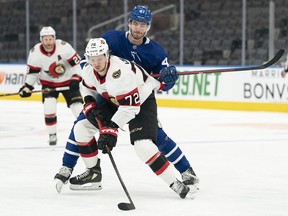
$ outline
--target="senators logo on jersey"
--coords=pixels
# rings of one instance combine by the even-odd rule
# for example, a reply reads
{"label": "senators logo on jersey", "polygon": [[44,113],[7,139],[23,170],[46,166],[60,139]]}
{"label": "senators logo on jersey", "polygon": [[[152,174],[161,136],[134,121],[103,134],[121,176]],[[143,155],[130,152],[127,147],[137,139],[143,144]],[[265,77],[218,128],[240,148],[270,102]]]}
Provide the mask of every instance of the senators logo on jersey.
{"label": "senators logo on jersey", "polygon": [[53,62],[49,67],[49,72],[51,76],[55,78],[59,78],[61,76],[66,72],[66,68],[65,68],[64,64]]}
{"label": "senators logo on jersey", "polygon": [[118,79],[119,78],[121,74],[121,70],[119,68],[119,70],[112,73],[112,77],[115,79]]}
{"label": "senators logo on jersey", "polygon": [[65,45],[66,43],[67,42],[62,40],[61,43],[61,45]]}

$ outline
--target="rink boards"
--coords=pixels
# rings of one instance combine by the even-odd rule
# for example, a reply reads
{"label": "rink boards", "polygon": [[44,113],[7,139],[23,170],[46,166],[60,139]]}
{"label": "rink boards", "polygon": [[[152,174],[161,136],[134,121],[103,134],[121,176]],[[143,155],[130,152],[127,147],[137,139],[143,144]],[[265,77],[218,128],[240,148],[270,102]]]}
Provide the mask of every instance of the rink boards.
{"label": "rink boards", "polygon": [[[288,112],[288,77],[284,78],[280,76],[281,71],[281,67],[271,67],[264,70],[247,71],[239,72],[217,73],[204,73],[196,75],[186,75],[180,76],[173,89],[168,92],[157,92],[157,102],[159,106],[168,107],[217,109],[236,110],[270,111],[283,112]],[[6,93],[17,92],[23,84],[25,80],[26,64],[0,64],[0,93]],[[207,67],[177,66],[179,72],[184,71],[203,70],[212,69],[218,67]],[[34,94],[29,98],[22,99],[18,96],[0,97],[0,99],[23,100],[41,100],[41,94]],[[35,86],[35,90],[42,89],[38,82]],[[64,101],[62,96],[58,101]]]}

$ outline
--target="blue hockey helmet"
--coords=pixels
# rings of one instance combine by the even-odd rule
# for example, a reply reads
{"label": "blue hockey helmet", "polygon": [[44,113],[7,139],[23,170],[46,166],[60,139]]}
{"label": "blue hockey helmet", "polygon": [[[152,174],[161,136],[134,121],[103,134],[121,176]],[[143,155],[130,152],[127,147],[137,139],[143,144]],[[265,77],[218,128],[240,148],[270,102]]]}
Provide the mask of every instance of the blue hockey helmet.
{"label": "blue hockey helmet", "polygon": [[152,17],[151,15],[151,11],[146,6],[138,5],[139,6],[135,6],[134,9],[130,12],[129,21],[133,20],[146,23],[149,25],[150,25]]}

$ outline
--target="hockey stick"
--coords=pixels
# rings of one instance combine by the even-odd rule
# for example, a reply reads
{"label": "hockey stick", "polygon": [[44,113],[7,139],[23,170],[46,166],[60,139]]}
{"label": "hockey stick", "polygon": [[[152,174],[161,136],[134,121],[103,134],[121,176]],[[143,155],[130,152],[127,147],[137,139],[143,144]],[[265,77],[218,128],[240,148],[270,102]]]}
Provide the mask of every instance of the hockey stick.
{"label": "hockey stick", "polygon": [[[222,69],[203,70],[199,71],[188,71],[178,72],[178,75],[191,75],[200,74],[213,73],[232,72],[244,71],[257,70],[261,70],[269,67],[275,64],[283,55],[285,51],[283,50],[285,49],[280,49],[272,59],[262,65],[257,66],[245,67],[228,68]],[[160,74],[153,74],[150,76],[156,77],[160,77]]]}
{"label": "hockey stick", "polygon": [[[135,206],[125,185],[121,177],[118,169],[116,165],[115,161],[109,148],[106,146],[107,151],[111,162],[114,169],[119,180],[126,195],[129,201],[129,203],[126,203],[122,202],[118,204],[118,208],[121,210],[134,210],[135,208]],[[99,130],[101,130],[102,126],[102,125],[101,121],[97,118],[96,117],[97,124],[98,122]]]}
{"label": "hockey stick", "polygon": [[[30,92],[32,93],[48,93],[56,91],[65,91],[70,89],[69,86],[66,86],[62,87],[57,87],[52,89],[48,88],[46,88],[42,90],[36,90]],[[19,92],[15,93],[10,93],[0,94],[0,97],[9,96],[19,95]]]}
{"label": "hockey stick", "polygon": [[110,150],[108,150],[108,154],[114,169],[125,193],[128,198],[128,200],[131,202],[129,203],[122,202],[118,204],[118,208],[121,210],[134,210],[135,208],[135,206],[133,202],[125,185],[121,177],[115,162]]}

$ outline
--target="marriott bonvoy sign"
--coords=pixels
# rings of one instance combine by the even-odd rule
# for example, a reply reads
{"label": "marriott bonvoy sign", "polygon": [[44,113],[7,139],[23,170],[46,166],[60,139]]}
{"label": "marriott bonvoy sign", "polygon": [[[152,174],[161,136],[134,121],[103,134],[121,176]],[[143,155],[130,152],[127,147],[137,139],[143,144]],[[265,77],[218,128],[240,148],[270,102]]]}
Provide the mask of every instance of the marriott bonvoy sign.
{"label": "marriott bonvoy sign", "polygon": [[[235,72],[219,73],[191,75],[187,75],[179,76],[179,79],[172,90],[167,93],[158,93],[158,98],[166,98],[192,100],[201,100],[247,102],[271,102],[288,103],[288,78],[281,78],[281,67],[273,67],[262,70]],[[179,72],[184,71],[203,70],[211,69],[213,68],[201,67],[177,67]]]}

